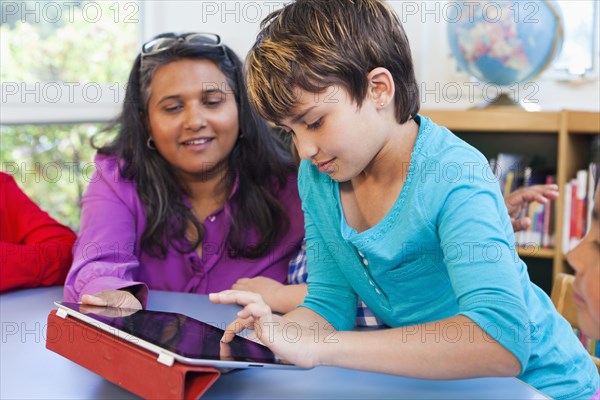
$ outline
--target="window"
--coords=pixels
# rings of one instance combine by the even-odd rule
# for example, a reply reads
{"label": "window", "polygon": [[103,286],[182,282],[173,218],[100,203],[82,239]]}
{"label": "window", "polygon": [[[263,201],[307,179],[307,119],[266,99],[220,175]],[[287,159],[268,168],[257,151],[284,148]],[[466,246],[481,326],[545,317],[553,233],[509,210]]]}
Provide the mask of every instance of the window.
{"label": "window", "polygon": [[0,127],[2,142],[0,149],[0,157],[2,161],[2,170],[14,177],[18,185],[44,210],[60,222],[78,231],[80,214],[80,204],[83,194],[96,168],[92,161],[95,151],[89,143],[91,137],[99,132],[100,124],[82,124],[20,125]]}
{"label": "window", "polygon": [[131,64],[139,48],[141,10],[138,1],[86,1],[60,2],[34,1],[0,1],[0,69],[1,97],[0,124],[0,158],[2,170],[13,175],[18,183],[31,198],[55,218],[77,230],[79,226],[79,206],[81,197],[93,172],[92,157],[94,152],[89,143],[89,137],[104,128],[106,122],[115,117],[119,112]]}
{"label": "window", "polygon": [[2,1],[0,5],[0,56],[1,60],[0,79],[2,86],[2,103],[4,110],[0,115],[2,123],[86,121],[105,120],[115,115],[118,110],[130,66],[138,48],[139,14],[139,4],[134,1],[93,1],[71,2],[37,1]]}
{"label": "window", "polygon": [[552,66],[550,75],[558,77],[575,77],[579,78],[589,75],[598,75],[597,65],[598,55],[598,17],[599,11],[597,1],[587,0],[579,1],[567,0],[557,1],[560,6],[564,22],[564,39],[561,53]]}

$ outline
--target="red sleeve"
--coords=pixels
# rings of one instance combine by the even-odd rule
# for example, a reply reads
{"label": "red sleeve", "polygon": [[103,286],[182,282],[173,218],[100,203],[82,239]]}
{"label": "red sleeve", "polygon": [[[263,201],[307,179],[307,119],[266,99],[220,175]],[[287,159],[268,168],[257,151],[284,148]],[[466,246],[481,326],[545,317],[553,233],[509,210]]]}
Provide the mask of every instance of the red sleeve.
{"label": "red sleeve", "polygon": [[64,281],[72,260],[72,247],[76,237],[73,231],[67,227],[59,223],[42,210],[21,191],[11,175],[0,173],[0,293],[11,289],[41,286],[62,285]]}

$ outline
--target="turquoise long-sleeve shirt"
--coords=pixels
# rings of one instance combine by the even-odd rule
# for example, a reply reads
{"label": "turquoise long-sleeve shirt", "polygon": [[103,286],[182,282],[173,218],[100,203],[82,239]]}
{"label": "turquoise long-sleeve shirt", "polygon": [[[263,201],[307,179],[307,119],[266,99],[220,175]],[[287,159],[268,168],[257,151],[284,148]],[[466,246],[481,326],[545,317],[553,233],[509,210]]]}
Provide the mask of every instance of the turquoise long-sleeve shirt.
{"label": "turquoise long-sleeve shirt", "polygon": [[[555,399],[591,398],[600,383],[596,368],[565,320],[556,312],[548,296],[530,281],[525,264],[517,255],[513,230],[497,180],[483,155],[447,130],[421,115],[415,119],[420,125],[405,183],[392,208],[380,222],[368,230],[358,233],[346,223],[341,206],[338,183],[305,160],[300,164],[299,189],[305,215],[308,268],[308,294],[302,305],[320,314],[338,330],[349,330],[354,327],[357,295],[390,327],[402,327],[464,315],[517,357],[522,367],[519,378]],[[428,339],[457,341],[457,329],[428,333]]]}

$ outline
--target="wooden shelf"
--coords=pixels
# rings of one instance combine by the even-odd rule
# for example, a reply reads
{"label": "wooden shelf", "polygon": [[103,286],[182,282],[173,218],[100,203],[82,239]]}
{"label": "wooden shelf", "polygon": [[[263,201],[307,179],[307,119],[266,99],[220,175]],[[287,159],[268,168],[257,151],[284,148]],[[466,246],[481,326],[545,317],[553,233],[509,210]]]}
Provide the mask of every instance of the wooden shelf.
{"label": "wooden shelf", "polygon": [[567,128],[570,134],[587,134],[596,135],[600,134],[600,113],[593,112],[573,111],[566,111],[568,118]]}
{"label": "wooden shelf", "polygon": [[452,130],[459,131],[475,131],[517,133],[529,132],[530,133],[543,133],[558,134],[560,121],[560,113],[554,112],[529,112],[516,108],[509,108],[508,110],[491,108],[490,110],[484,109],[455,111],[447,110],[423,110],[423,115],[430,117],[433,121],[439,125],[445,126]]}
{"label": "wooden shelf", "polygon": [[542,248],[538,246],[533,247],[517,247],[517,251],[520,257],[527,257],[538,258],[553,259],[555,255],[555,248]]}

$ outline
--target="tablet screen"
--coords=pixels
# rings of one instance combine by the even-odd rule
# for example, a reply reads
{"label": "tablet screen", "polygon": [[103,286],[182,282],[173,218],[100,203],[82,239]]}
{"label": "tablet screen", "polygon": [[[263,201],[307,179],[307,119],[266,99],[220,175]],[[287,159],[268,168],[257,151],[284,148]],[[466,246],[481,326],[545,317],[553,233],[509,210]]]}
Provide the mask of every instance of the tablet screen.
{"label": "tablet screen", "polygon": [[[94,320],[105,324],[116,329],[113,333],[118,334],[117,330],[133,336],[126,339],[135,343],[135,338],[138,338],[186,358],[197,359],[236,361],[255,363],[280,364],[274,355],[267,347],[242,337],[236,336],[224,350],[221,341],[224,331],[208,324],[178,313],[91,306],[75,303],[62,302],[57,304],[69,308]],[[229,354],[221,354],[225,351]]]}

